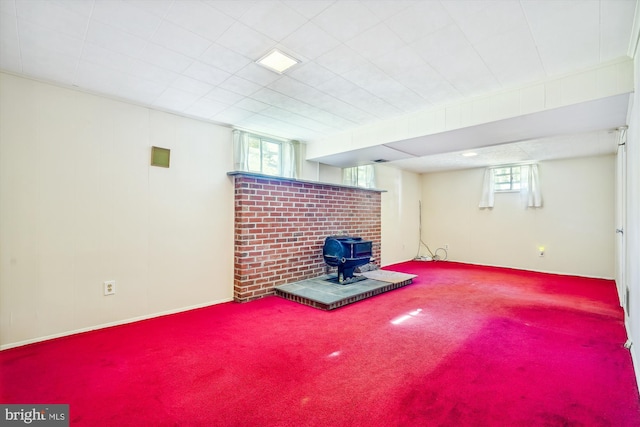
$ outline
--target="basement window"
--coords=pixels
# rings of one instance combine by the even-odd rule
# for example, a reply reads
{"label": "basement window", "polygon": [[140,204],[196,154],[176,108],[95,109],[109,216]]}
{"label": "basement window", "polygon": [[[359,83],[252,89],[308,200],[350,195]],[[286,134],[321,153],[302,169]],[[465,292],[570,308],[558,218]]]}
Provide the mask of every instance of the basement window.
{"label": "basement window", "polygon": [[505,166],[503,167],[498,167],[493,169],[494,187],[494,192],[516,192],[521,190],[521,166]]}
{"label": "basement window", "polygon": [[282,167],[281,154],[282,150],[281,143],[250,135],[248,143],[248,163],[249,171],[259,173],[271,175],[282,175]]}
{"label": "basement window", "polygon": [[343,184],[346,185],[355,186],[365,188],[376,188],[375,179],[375,174],[374,165],[365,165],[353,167],[343,169]]}
{"label": "basement window", "polygon": [[281,140],[238,130],[233,130],[234,154],[235,170],[292,178],[296,178],[297,174],[297,143],[293,141]]}

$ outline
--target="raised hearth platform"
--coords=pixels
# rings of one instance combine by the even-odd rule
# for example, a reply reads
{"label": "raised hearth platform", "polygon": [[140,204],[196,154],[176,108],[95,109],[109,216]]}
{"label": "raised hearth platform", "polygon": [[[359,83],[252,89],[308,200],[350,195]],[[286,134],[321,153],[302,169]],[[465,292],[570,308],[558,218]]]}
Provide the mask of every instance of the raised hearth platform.
{"label": "raised hearth platform", "polygon": [[383,270],[376,270],[360,274],[366,279],[349,284],[338,284],[330,280],[336,275],[325,275],[320,277],[274,287],[276,295],[306,305],[325,310],[331,310],[386,292],[411,284],[416,275]]}

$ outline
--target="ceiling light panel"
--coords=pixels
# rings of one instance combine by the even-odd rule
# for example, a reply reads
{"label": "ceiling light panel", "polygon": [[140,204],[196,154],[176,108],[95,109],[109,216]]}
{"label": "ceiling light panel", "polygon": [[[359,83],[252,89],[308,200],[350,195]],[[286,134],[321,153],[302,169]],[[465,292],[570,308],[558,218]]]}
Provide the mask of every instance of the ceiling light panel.
{"label": "ceiling light panel", "polygon": [[264,67],[281,74],[292,67],[299,63],[299,61],[290,56],[285,54],[277,49],[274,49],[256,62]]}

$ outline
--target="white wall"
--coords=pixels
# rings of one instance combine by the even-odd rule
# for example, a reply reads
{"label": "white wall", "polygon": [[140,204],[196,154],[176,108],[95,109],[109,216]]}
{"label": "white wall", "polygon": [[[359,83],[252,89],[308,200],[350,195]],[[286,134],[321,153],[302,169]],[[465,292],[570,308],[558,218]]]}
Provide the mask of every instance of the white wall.
{"label": "white wall", "polygon": [[[519,193],[497,193],[494,209],[478,209],[484,170],[477,169],[427,174],[423,176],[423,240],[432,250],[449,245],[448,255],[450,260],[558,273],[610,278],[614,278],[614,202],[615,158],[611,156],[594,157],[542,162],[539,167],[544,207],[539,209],[527,208]],[[538,257],[538,246],[545,246],[545,257]]]}
{"label": "white wall", "polygon": [[342,174],[342,168],[335,167],[323,164],[319,164],[319,170],[318,181],[336,184],[342,184],[343,175]]}
{"label": "white wall", "polygon": [[[48,337],[231,299],[233,294],[233,185],[226,172],[232,169],[231,135],[229,129],[112,100],[0,73],[0,281],[0,344],[3,348]],[[167,169],[149,166],[151,145],[171,148],[171,167]],[[117,280],[117,295],[103,296],[103,283],[107,280]]]}
{"label": "white wall", "polygon": [[[634,59],[635,68],[634,72],[635,86],[636,90],[633,95],[629,116],[629,127],[626,148],[627,168],[627,192],[626,226],[624,237],[626,244],[626,285],[629,289],[630,294],[629,303],[629,316],[626,320],[628,334],[634,344],[631,348],[636,374],[637,382],[640,388],[640,261],[640,92],[640,53],[636,44]],[[640,23],[640,7],[636,11],[636,36]]]}
{"label": "white wall", "polygon": [[419,240],[419,205],[422,185],[420,175],[385,165],[375,165],[377,187],[384,191],[381,198],[382,247],[380,265],[384,266],[412,259],[417,255]]}

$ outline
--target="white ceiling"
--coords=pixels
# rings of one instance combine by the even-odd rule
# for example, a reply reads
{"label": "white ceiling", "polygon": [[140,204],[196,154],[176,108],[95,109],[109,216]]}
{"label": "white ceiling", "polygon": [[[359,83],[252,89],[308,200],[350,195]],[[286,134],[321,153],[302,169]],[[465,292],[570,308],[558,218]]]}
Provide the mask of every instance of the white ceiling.
{"label": "white ceiling", "polygon": [[[378,121],[496,91],[519,86],[605,63],[628,55],[637,0],[471,0],[359,0],[282,0],[228,0],[0,0],[0,69],[217,123],[307,142]],[[283,75],[262,68],[254,62],[276,46],[302,62]],[[445,167],[444,154],[434,151],[418,159],[399,160],[397,165],[419,171]],[[508,148],[487,148],[483,155],[512,159],[504,153],[513,151],[522,157],[523,142]],[[548,140],[562,152],[581,148],[571,138]],[[412,141],[401,141],[377,149],[406,149]],[[609,134],[596,132],[591,138],[604,143]],[[526,149],[530,158],[537,150]]]}

